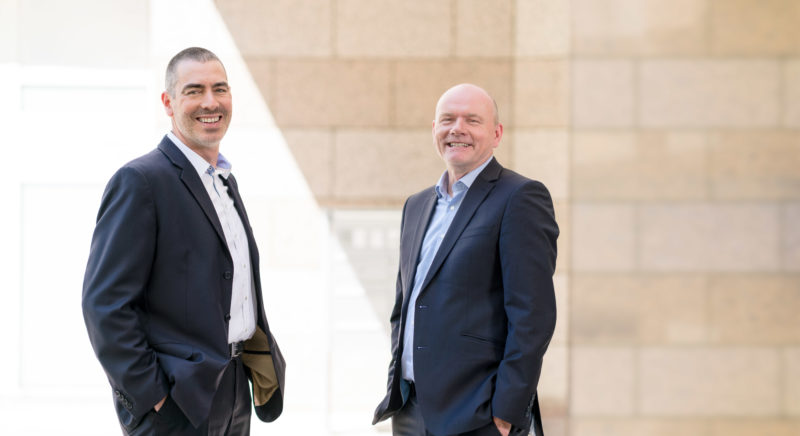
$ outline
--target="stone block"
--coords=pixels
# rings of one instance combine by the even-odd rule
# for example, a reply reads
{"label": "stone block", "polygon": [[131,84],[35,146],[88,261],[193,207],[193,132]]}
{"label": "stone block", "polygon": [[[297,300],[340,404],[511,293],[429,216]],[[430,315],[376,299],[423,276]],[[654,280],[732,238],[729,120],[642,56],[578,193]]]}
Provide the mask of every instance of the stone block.
{"label": "stone block", "polygon": [[557,320],[555,330],[551,342],[551,347],[556,346],[566,346],[569,342],[569,334],[571,318],[570,292],[569,285],[569,278],[567,274],[562,272],[556,272],[553,277],[553,281],[557,307]]}
{"label": "stone block", "polygon": [[610,200],[701,199],[707,196],[707,163],[706,138],[704,133],[653,130],[639,132],[580,131],[573,135],[571,179],[573,196],[577,199],[606,199]]}
{"label": "stone block", "polygon": [[455,8],[455,55],[462,57],[494,57],[507,56],[511,54],[512,40],[512,27],[513,6],[511,0],[498,0],[488,3],[482,0],[457,0]]}
{"label": "stone block", "polygon": [[630,345],[700,344],[707,340],[707,319],[708,307],[705,277],[695,275],[629,275],[607,274],[575,274],[571,282],[571,333],[572,343],[580,345]]}
{"label": "stone block", "polygon": [[774,416],[781,411],[780,355],[778,350],[761,348],[722,348],[712,349],[690,348],[654,348],[641,350],[639,357],[639,368],[640,380],[637,386],[637,395],[640,401],[640,412],[647,415],[702,416],[733,415],[740,416]]}
{"label": "stone block", "polygon": [[544,183],[553,198],[559,200],[566,199],[569,195],[569,137],[566,130],[558,129],[515,129],[514,166],[517,171],[526,176]]}
{"label": "stone block", "polygon": [[333,133],[326,129],[284,129],[282,133],[302,173],[316,199],[324,199],[332,195],[334,175],[333,170]]}
{"label": "stone block", "polygon": [[783,105],[784,111],[783,122],[784,126],[794,128],[800,128],[800,60],[796,59],[784,61],[783,70],[784,92],[782,92],[783,98]]}
{"label": "stone block", "polygon": [[286,60],[277,62],[272,110],[279,127],[321,127],[386,126],[390,124],[391,92],[389,63],[382,61],[345,61]]}
{"label": "stone block", "polygon": [[686,204],[641,205],[639,226],[640,238],[639,247],[640,265],[644,270],[659,271],[774,271],[780,268],[780,253],[779,211],[777,206],[762,203],[726,204]]}
{"label": "stone block", "polygon": [[334,195],[340,200],[354,202],[363,202],[368,201],[372,204],[389,201],[401,203],[406,197],[436,183],[445,168],[432,144],[429,130],[403,131],[367,129],[363,130],[341,130],[336,133],[334,144]]}
{"label": "stone block", "polygon": [[435,60],[405,60],[397,62],[395,69],[394,90],[394,109],[395,125],[416,128],[430,127],[435,115],[435,107],[440,96],[448,89],[460,83],[471,83],[483,87],[498,103],[500,120],[507,128],[512,127],[512,71],[510,62],[499,60],[455,60],[451,61]]}
{"label": "stone block", "polygon": [[570,123],[569,113],[570,98],[569,77],[569,63],[564,60],[518,60],[515,68],[514,107],[514,127],[565,127]]}
{"label": "stone block", "polygon": [[634,62],[627,60],[577,60],[572,63],[572,122],[575,127],[632,127],[636,119],[635,74]]}
{"label": "stone block", "polygon": [[[78,0],[67,2],[55,0],[27,0],[18,2],[17,24],[19,49],[18,58],[22,64],[51,66],[58,65],[89,67],[144,68],[148,62],[149,11],[147,2],[111,2],[100,0]],[[87,13],[100,18],[87,20]]]}
{"label": "stone block", "polygon": [[570,384],[570,409],[571,415],[577,417],[603,415],[601,416],[628,416],[633,415],[636,409],[635,398],[635,386],[636,362],[634,349],[628,348],[573,347],[571,355],[572,370]]}
{"label": "stone block", "polygon": [[709,310],[712,342],[728,344],[759,345],[788,345],[800,343],[800,277],[785,275],[754,274],[750,275],[726,275],[711,277],[709,289]]}
{"label": "stone block", "polygon": [[588,271],[631,271],[637,266],[636,239],[636,211],[634,205],[624,204],[609,204],[575,203],[572,206],[571,238],[572,270],[581,272]]}
{"label": "stone block", "polygon": [[406,2],[378,2],[371,0],[338,0],[336,6],[336,54],[341,56],[408,57],[434,57],[451,55],[452,38],[451,17],[452,13],[450,0],[438,0]]}
{"label": "stone block", "polygon": [[731,59],[715,60],[657,60],[643,61],[640,69],[639,88],[639,120],[644,127],[769,127],[780,124],[780,69],[777,61],[756,59],[750,60]]}
{"label": "stone block", "polygon": [[761,419],[745,418],[714,419],[710,424],[709,436],[750,436],[757,435],[780,436],[795,436],[800,434],[800,420],[794,419],[766,418]]}
{"label": "stone block", "polygon": [[707,6],[705,2],[694,0],[682,0],[665,2],[658,0],[613,0],[600,2],[591,0],[573,0],[573,51],[581,55],[670,56],[679,55],[704,55],[707,46],[706,39]]}
{"label": "stone block", "polygon": [[709,23],[711,50],[714,55],[774,56],[800,53],[800,29],[797,25],[800,20],[800,4],[794,0],[711,0],[710,5],[711,14]]}
{"label": "stone block", "polygon": [[800,203],[795,202],[782,205],[781,211],[781,239],[782,243],[781,250],[781,263],[783,270],[796,272],[800,271],[800,224]]}
{"label": "stone block", "polygon": [[786,347],[783,352],[783,364],[784,372],[783,376],[784,390],[784,414],[794,417],[796,421],[800,416],[800,346]]}
{"label": "stone block", "polygon": [[246,57],[267,56],[327,56],[332,53],[331,32],[331,0],[275,0],[264,2],[245,0],[216,0],[216,6],[231,32],[242,55]]}
{"label": "stone block", "polygon": [[275,62],[261,58],[246,58],[245,62],[250,73],[258,89],[266,104],[269,111],[273,111],[274,100],[276,93],[275,89],[276,71]]}
{"label": "stone block", "polygon": [[551,344],[546,352],[537,390],[540,397],[540,404],[543,416],[562,416],[566,413],[568,402],[568,376],[570,360],[569,357],[569,348],[563,345],[555,346]]}
{"label": "stone block", "polygon": [[761,200],[800,199],[800,133],[788,131],[765,131],[761,130],[757,132],[739,131],[718,132],[709,135],[709,167],[711,182],[711,192],[714,197],[724,199],[746,199]]}
{"label": "stone block", "polygon": [[708,434],[708,422],[699,419],[649,418],[624,418],[605,417],[601,418],[582,418],[572,420],[572,436],[668,436],[681,435],[704,436]]}
{"label": "stone block", "polygon": [[571,2],[562,0],[517,0],[516,5],[515,21],[516,37],[516,56],[564,56],[570,53],[570,24]]}

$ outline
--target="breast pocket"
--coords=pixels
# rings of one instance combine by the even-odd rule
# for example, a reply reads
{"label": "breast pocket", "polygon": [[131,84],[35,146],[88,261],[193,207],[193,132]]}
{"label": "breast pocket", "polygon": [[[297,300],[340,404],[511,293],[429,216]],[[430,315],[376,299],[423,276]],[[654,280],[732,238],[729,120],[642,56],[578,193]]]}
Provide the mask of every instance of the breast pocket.
{"label": "breast pocket", "polygon": [[479,236],[490,236],[496,231],[497,225],[486,225],[484,226],[473,226],[469,227],[463,231],[459,239],[464,239]]}

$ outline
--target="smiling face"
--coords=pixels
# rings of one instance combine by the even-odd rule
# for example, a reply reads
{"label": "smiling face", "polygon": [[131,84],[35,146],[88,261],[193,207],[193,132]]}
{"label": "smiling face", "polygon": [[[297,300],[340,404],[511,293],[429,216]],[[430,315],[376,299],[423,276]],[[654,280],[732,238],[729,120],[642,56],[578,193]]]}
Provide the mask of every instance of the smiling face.
{"label": "smiling face", "polygon": [[172,131],[182,142],[207,160],[216,162],[220,142],[228,128],[232,113],[232,100],[225,70],[221,63],[216,60],[201,62],[190,59],[179,62],[175,71],[175,85],[162,94],[162,99],[167,115],[172,118]]}
{"label": "smiling face", "polygon": [[497,121],[494,103],[486,91],[474,85],[462,84],[451,88],[442,95],[436,107],[436,116],[432,127],[434,143],[447,168],[451,184],[472,170],[478,167],[491,157],[494,149],[499,145],[503,130],[502,124]]}

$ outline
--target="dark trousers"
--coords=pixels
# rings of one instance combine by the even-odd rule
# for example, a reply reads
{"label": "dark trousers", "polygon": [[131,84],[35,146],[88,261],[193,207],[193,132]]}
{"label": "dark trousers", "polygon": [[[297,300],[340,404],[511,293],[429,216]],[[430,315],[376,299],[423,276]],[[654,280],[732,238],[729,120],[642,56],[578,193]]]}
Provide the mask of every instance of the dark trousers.
{"label": "dark trousers", "polygon": [[[416,391],[413,384],[411,384],[407,400],[403,406],[392,418],[392,430],[393,436],[446,436],[444,435],[434,435],[426,429],[421,411],[419,408],[416,396]],[[446,435],[449,436],[497,436],[501,435],[493,421],[486,425],[477,429],[464,433],[460,433],[456,435]]]}
{"label": "dark trousers", "polygon": [[248,381],[241,358],[237,357],[230,362],[225,371],[213,401],[209,417],[197,429],[192,425],[172,398],[168,396],[161,409],[157,413],[153,409],[144,416],[141,423],[128,435],[133,436],[248,436],[250,432],[251,400]]}

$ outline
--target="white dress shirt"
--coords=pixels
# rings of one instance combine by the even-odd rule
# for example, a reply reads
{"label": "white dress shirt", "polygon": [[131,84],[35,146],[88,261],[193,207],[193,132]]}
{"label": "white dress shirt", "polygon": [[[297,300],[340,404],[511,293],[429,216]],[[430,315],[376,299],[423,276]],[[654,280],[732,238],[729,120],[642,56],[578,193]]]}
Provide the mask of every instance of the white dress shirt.
{"label": "white dress shirt", "polygon": [[227,179],[231,171],[231,164],[219,153],[216,168],[180,141],[173,133],[169,132],[167,136],[184,154],[196,170],[213,204],[223,230],[228,248],[231,254],[234,265],[228,338],[229,344],[251,338],[256,329],[254,294],[254,283],[247,237],[242,220],[235,208],[232,197],[228,193],[228,188],[219,177]]}

